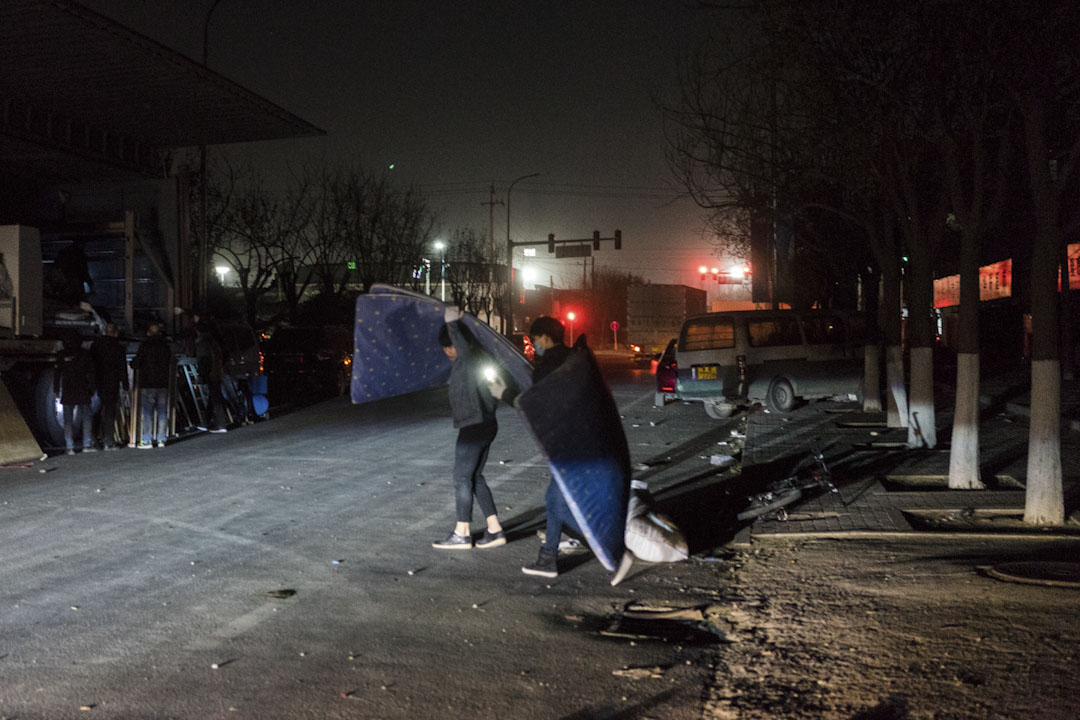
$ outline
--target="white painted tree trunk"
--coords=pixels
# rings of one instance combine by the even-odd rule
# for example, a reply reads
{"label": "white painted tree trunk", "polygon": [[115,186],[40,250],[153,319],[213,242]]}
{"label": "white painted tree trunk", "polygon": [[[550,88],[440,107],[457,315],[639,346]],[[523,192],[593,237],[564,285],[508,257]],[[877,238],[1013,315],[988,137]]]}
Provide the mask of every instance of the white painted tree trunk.
{"label": "white painted tree trunk", "polygon": [[904,377],[903,352],[901,346],[887,346],[886,351],[887,413],[887,427],[907,427],[908,415],[907,398]]}
{"label": "white painted tree trunk", "polygon": [[936,448],[936,423],[933,376],[933,347],[913,347],[910,354],[911,374],[911,388],[909,400],[908,448]]}
{"label": "white painted tree trunk", "polygon": [[863,405],[863,412],[882,412],[882,403],[880,389],[880,352],[878,344],[869,344],[864,347]]}
{"label": "white painted tree trunk", "polygon": [[980,474],[979,433],[980,404],[979,399],[980,371],[980,355],[976,353],[962,353],[957,355],[957,368],[955,409],[951,442],[948,487],[952,489],[984,489]]}
{"label": "white painted tree trunk", "polygon": [[1032,360],[1031,396],[1027,474],[1024,519],[1025,523],[1043,525],[1064,525],[1064,500],[1060,448],[1061,413],[1060,408],[1060,360]]}

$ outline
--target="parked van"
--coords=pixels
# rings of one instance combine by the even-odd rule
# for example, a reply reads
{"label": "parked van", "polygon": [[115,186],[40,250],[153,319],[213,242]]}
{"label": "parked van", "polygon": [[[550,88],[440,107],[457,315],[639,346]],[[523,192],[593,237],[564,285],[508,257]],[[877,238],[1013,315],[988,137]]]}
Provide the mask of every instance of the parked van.
{"label": "parked van", "polygon": [[677,376],[675,394],[678,399],[702,402],[711,418],[725,418],[740,406],[763,402],[772,412],[789,412],[799,399],[835,398],[858,399],[862,395],[863,345],[857,316],[825,311],[755,310],[712,313],[690,317],[682,325],[676,351]]}

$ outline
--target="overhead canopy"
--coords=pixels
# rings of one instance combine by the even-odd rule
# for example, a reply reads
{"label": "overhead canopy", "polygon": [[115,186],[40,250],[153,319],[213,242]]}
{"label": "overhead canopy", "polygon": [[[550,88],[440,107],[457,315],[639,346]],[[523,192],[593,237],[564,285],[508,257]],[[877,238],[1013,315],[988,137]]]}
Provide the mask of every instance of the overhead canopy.
{"label": "overhead canopy", "polygon": [[[1,0],[0,5],[0,102],[4,102],[0,125],[0,164],[26,165],[36,154],[45,171],[60,158],[44,156],[59,152],[81,167],[87,161],[160,174],[160,151],[182,147],[322,135],[324,131],[173,50],[69,0]],[[66,174],[78,171],[73,165]]]}

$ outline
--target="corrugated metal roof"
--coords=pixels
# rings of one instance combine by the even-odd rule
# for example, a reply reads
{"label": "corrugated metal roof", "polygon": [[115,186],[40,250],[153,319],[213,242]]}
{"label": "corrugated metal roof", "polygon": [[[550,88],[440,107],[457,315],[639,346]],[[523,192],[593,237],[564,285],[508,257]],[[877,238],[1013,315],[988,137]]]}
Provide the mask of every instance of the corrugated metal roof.
{"label": "corrugated metal roof", "polygon": [[[70,0],[1,0],[0,5],[0,96],[8,109],[17,108],[16,119],[26,118],[26,107],[36,117],[50,116],[52,123],[74,124],[81,133],[87,126],[157,149],[274,139],[325,134],[322,130],[186,57]],[[11,135],[10,117],[3,131]]]}

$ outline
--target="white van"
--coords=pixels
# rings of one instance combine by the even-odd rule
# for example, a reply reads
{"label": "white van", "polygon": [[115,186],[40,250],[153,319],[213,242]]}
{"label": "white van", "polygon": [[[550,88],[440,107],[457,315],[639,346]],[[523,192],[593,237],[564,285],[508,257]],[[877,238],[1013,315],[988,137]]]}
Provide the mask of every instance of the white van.
{"label": "white van", "polygon": [[682,325],[676,351],[677,374],[675,396],[684,401],[701,401],[710,417],[725,418],[741,406],[762,402],[773,412],[787,412],[793,409],[798,399],[840,398],[855,400],[862,397],[863,345],[857,316],[827,311],[756,310],[712,313],[690,317]]}

